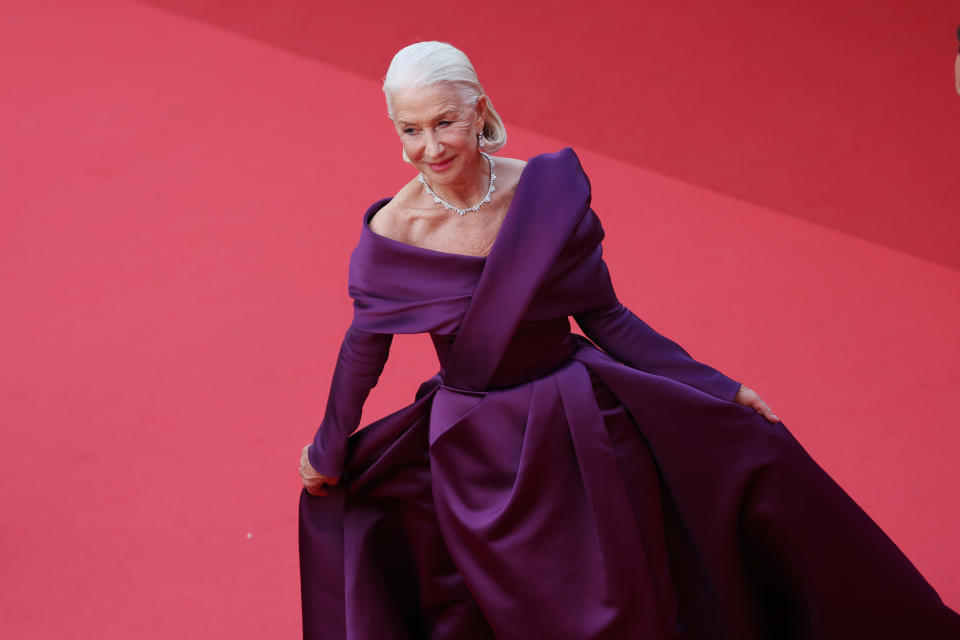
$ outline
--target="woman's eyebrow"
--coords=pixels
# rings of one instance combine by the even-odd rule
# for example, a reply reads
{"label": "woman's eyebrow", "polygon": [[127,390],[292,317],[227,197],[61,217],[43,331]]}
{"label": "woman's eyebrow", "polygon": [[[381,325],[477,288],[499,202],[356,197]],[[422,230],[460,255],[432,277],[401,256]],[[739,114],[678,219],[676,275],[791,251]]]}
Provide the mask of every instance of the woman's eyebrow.
{"label": "woman's eyebrow", "polygon": [[[448,107],[441,111],[436,115],[426,119],[432,122],[444,119],[455,119],[460,117],[461,113],[459,108],[454,105]],[[402,118],[398,118],[397,123],[401,125],[414,125],[418,123],[412,122]]]}

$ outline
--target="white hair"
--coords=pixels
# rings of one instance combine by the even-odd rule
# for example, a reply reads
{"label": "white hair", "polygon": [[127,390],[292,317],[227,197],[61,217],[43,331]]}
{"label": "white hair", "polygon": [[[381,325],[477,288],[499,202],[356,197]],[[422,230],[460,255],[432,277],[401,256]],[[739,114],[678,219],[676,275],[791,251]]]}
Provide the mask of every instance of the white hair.
{"label": "white hair", "polygon": [[[383,88],[387,103],[388,114],[393,120],[392,96],[401,89],[418,88],[440,83],[448,84],[460,93],[462,104],[469,109],[474,108],[479,98],[486,94],[479,82],[475,69],[465,54],[448,43],[436,41],[422,41],[405,47],[395,54],[384,79]],[[495,152],[504,146],[507,136],[503,123],[487,95],[487,109],[481,134],[487,151]]]}

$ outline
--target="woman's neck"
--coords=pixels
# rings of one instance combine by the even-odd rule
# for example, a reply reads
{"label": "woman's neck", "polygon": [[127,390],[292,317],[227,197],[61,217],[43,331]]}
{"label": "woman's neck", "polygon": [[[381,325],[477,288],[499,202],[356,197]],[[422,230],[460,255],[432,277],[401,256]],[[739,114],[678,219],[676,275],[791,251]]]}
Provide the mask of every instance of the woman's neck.
{"label": "woman's neck", "polygon": [[430,185],[431,189],[442,199],[451,204],[463,208],[472,207],[485,197],[489,188],[490,170],[488,161],[478,152],[475,157],[456,180],[448,184],[440,185]]}

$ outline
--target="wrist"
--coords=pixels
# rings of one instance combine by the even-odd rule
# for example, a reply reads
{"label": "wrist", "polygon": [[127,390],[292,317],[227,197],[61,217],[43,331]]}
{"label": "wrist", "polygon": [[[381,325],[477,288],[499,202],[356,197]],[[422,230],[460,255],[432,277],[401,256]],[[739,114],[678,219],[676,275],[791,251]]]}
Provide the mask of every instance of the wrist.
{"label": "wrist", "polygon": [[331,456],[332,452],[323,450],[315,440],[309,447],[307,451],[307,458],[314,471],[319,474],[328,477],[338,477],[342,474],[343,456],[338,452]]}

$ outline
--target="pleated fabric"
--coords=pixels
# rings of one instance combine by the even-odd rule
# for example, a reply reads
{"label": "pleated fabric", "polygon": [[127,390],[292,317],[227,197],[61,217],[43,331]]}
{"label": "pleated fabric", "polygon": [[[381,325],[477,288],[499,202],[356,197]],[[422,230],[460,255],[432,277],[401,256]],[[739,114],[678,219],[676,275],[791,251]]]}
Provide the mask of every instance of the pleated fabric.
{"label": "pleated fabric", "polygon": [[[309,453],[314,468],[327,475],[345,475],[325,499],[300,494],[300,554],[305,639],[624,639],[960,638],[960,617],[949,609],[891,540],[806,453],[782,423],[772,425],[757,413],[732,401],[740,385],[658,333],[619,302],[602,255],[603,226],[590,206],[590,185],[575,153],[570,148],[530,159],[495,243],[488,257],[463,256],[415,247],[374,234],[367,223],[388,200],[375,202],[363,215],[359,241],[351,256],[349,289],[355,314],[340,351],[324,417]],[[442,369],[421,385],[411,403],[357,431],[362,404],[381,373],[394,333],[430,332]],[[569,332],[572,315],[588,338]]]}

